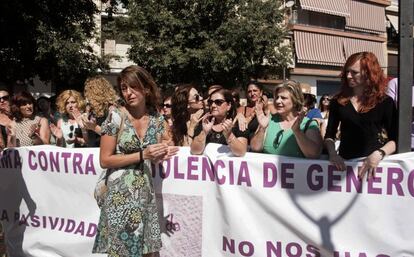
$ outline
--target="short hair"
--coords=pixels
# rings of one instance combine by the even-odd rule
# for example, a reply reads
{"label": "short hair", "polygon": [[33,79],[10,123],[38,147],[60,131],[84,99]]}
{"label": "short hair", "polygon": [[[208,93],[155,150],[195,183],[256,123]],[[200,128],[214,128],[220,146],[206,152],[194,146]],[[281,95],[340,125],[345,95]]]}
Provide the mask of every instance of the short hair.
{"label": "short hair", "polygon": [[36,101],[32,95],[32,94],[26,91],[22,91],[17,93],[13,96],[11,103],[11,110],[13,114],[16,119],[16,121],[20,121],[24,118],[23,117],[20,111],[20,107],[25,104],[30,103],[33,105],[33,116],[36,114],[37,110]]}
{"label": "short hair", "polygon": [[[161,102],[161,97],[159,88],[150,73],[142,67],[136,65],[132,65],[123,69],[119,75],[117,79],[118,86],[121,90],[122,85],[126,85],[130,86],[133,85],[140,89],[144,95],[145,99],[146,106],[149,112],[157,112],[157,109]],[[123,95],[121,93],[122,97],[123,99]]]}
{"label": "short hair", "polygon": [[274,99],[276,99],[276,97],[277,93],[281,90],[285,90],[289,92],[290,93],[293,105],[293,110],[298,112],[302,111],[304,104],[304,97],[299,83],[295,81],[291,80],[288,80],[283,83],[276,86],[273,93]]}
{"label": "short hair", "polygon": [[110,82],[102,76],[96,76],[87,79],[84,84],[84,95],[97,117],[103,117],[108,110],[111,105],[116,105],[119,98],[119,96]]}
{"label": "short hair", "polygon": [[59,95],[56,100],[56,104],[58,112],[62,114],[67,114],[66,111],[66,103],[70,97],[73,97],[78,104],[78,108],[80,112],[83,112],[85,109],[85,105],[86,107],[85,101],[80,92],[79,92],[75,90],[66,90],[62,92]]}

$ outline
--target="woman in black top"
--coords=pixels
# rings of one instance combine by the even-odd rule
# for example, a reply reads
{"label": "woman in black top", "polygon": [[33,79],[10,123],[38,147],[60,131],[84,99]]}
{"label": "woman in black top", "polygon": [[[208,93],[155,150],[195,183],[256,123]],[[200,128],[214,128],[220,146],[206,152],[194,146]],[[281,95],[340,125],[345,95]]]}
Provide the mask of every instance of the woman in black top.
{"label": "woman in black top", "polygon": [[[340,92],[336,95],[331,103],[328,124],[325,136],[325,143],[329,156],[329,160],[333,164],[340,170],[345,170],[344,159],[348,159],[367,156],[364,161],[358,175],[361,180],[368,172],[368,178],[375,176],[375,170],[381,160],[387,155],[394,153],[396,149],[396,110],[393,100],[385,94],[386,86],[386,79],[375,55],[369,52],[360,52],[350,56],[346,62],[341,75],[342,85]],[[339,155],[335,150],[334,140],[339,124],[341,136],[339,148]]]}
{"label": "woman in black top", "polygon": [[246,129],[244,132],[240,131],[237,123],[232,123],[235,116],[235,111],[233,99],[231,92],[225,89],[219,89],[212,92],[208,101],[208,104],[210,109],[210,113],[203,116],[203,118],[194,131],[194,139],[191,144],[191,154],[202,154],[207,143],[216,143],[228,145],[230,149],[235,156],[242,156],[247,152],[248,138],[248,132]]}

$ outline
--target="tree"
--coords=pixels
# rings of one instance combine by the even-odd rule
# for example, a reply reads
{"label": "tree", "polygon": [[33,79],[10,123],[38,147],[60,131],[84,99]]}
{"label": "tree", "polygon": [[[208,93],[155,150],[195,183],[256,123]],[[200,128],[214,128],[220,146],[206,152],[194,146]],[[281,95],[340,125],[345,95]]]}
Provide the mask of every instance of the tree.
{"label": "tree", "polygon": [[282,3],[277,0],[270,1],[262,0],[130,0],[124,1],[129,11],[129,16],[117,19],[117,29],[124,39],[132,44],[128,57],[136,63],[149,69],[160,84],[184,82],[194,82],[203,84],[220,83],[228,87],[243,84],[248,78],[263,77],[271,71],[277,68],[284,67],[290,62],[290,47],[282,44],[287,32],[286,28],[283,24],[284,14],[279,8]]}
{"label": "tree", "polygon": [[83,82],[84,78],[100,69],[106,69],[106,62],[94,54],[90,42],[94,36],[95,24],[93,19],[97,9],[92,0],[78,0],[74,1],[56,0],[39,0],[25,1],[3,0],[0,4],[0,31],[2,36],[0,40],[0,80],[9,83],[13,83],[17,81],[29,81],[36,76],[45,81],[50,81],[58,85],[74,85]]}

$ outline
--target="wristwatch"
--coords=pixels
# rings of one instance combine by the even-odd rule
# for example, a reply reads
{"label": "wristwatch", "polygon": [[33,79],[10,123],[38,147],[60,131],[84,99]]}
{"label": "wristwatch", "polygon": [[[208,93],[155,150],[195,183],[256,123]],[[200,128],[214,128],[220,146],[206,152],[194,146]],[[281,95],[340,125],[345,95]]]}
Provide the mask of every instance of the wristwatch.
{"label": "wristwatch", "polygon": [[381,160],[383,160],[386,155],[385,151],[381,149],[377,149],[377,152],[378,150],[381,156]]}

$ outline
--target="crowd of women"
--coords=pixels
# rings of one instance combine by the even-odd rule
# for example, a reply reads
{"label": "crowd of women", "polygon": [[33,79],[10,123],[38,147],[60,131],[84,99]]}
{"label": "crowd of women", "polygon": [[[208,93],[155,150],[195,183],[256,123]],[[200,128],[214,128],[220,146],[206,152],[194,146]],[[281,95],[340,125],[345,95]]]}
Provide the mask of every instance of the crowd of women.
{"label": "crowd of women", "polygon": [[[208,143],[224,144],[235,157],[241,157],[248,151],[296,157],[319,159],[324,150],[330,161],[339,170],[345,170],[345,160],[364,156],[362,167],[359,172],[359,178],[375,176],[375,170],[381,160],[396,150],[396,108],[392,99],[386,95],[387,80],[374,54],[365,51],[350,56],[343,67],[341,78],[342,85],[338,93],[332,97],[325,95],[321,97],[317,111],[315,106],[316,100],[295,81],[287,81],[275,87],[273,93],[273,102],[269,103],[259,83],[248,83],[246,90],[248,104],[241,107],[237,94],[219,85],[210,85],[204,99],[193,84],[178,85],[172,95],[162,97],[159,89],[151,75],[140,66],[129,66],[119,74],[116,89],[102,77],[96,77],[86,80],[83,94],[73,90],[65,90],[55,99],[59,116],[44,110],[40,116],[36,111],[36,103],[31,94],[24,92],[18,93],[11,98],[6,91],[0,91],[1,147],[25,146],[51,143],[65,147],[100,147],[100,164],[107,170],[104,178],[107,191],[99,201],[101,212],[98,231],[93,251],[114,256],[150,256],[159,251],[161,246],[160,231],[150,170],[151,162],[158,162],[170,158],[178,152],[178,146],[189,146],[192,154],[202,154]],[[335,147],[335,142],[340,139],[339,148]]]}

